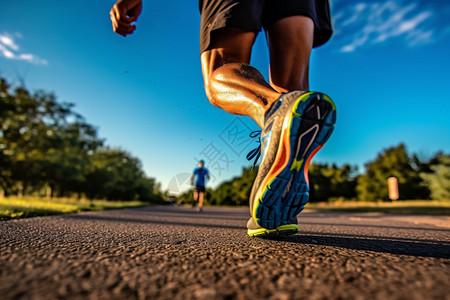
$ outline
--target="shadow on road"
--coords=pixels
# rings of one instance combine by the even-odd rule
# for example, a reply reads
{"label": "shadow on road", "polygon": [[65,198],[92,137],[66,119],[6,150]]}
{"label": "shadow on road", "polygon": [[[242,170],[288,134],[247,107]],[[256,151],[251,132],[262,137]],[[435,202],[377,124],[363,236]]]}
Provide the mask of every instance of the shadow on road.
{"label": "shadow on road", "polygon": [[281,239],[277,239],[291,243],[317,245],[338,247],[355,250],[362,250],[394,254],[399,255],[418,256],[440,258],[450,258],[450,244],[446,242],[434,241],[422,242],[415,240],[403,241],[400,239],[388,239],[376,237],[366,238],[364,236],[356,235],[348,235],[348,237],[344,237],[339,234],[319,234],[301,233],[298,235],[292,236]]}
{"label": "shadow on road", "polygon": [[449,229],[440,228],[418,227],[412,227],[394,226],[392,225],[388,226],[376,224],[377,225],[371,224],[359,224],[361,223],[356,224],[336,223],[308,222],[304,222],[303,219],[303,215],[302,218],[301,225],[308,225],[329,226],[348,226],[352,227],[373,228],[377,228],[392,229],[399,230],[397,229],[408,230],[416,230],[433,231],[448,232],[450,233]]}

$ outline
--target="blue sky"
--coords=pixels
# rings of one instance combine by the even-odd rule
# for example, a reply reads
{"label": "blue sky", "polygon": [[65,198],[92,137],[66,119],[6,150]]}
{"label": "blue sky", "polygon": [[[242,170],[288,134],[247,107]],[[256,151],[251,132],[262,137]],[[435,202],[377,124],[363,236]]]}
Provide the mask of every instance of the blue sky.
{"label": "blue sky", "polygon": [[[144,1],[144,8],[133,35],[124,38],[112,32],[108,11],[115,1],[44,1],[17,0],[0,2],[0,75],[17,85],[22,78],[30,90],[42,89],[56,93],[59,100],[75,103],[75,110],[83,115],[88,122],[98,127],[100,137],[105,138],[108,145],[125,149],[141,159],[146,173],[159,181],[165,190],[173,178],[183,179],[195,167],[197,158],[205,158],[213,177],[212,185],[240,174],[241,168],[249,165],[244,156],[257,144],[245,138],[249,132],[258,128],[251,119],[230,115],[209,104],[203,90],[198,44],[198,24],[200,18],[196,1]],[[315,162],[349,163],[361,167],[383,149],[404,142],[410,151],[427,157],[439,150],[450,151],[450,54],[450,4],[446,1],[427,1],[423,0],[367,1],[331,0],[331,9],[335,33],[329,42],[313,51],[310,72],[311,89],[326,92],[335,100],[338,108],[338,121],[332,138],[316,157]],[[254,45],[252,63],[268,78],[268,57],[264,38],[261,33]]]}

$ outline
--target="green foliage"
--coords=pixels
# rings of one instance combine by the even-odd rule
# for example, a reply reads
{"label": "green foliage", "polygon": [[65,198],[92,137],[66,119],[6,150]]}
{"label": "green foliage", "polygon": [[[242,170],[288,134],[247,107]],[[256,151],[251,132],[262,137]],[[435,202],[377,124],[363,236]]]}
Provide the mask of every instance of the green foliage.
{"label": "green foliage", "polygon": [[155,186],[155,179],[146,178],[142,168],[141,163],[138,159],[133,157],[125,151],[118,149],[111,149],[105,148],[93,153],[90,157],[91,167],[86,176],[85,190],[88,197],[92,199],[131,200],[156,200],[157,197],[154,190]]}
{"label": "green foliage", "polygon": [[[88,162],[87,155],[88,151],[94,151],[103,142],[97,138],[95,129],[84,121],[81,116],[72,111],[72,105],[65,103],[61,104],[57,102],[54,95],[41,92],[37,92],[32,95],[24,88],[20,87],[15,89],[14,93],[9,93],[7,88],[2,88],[1,102],[6,109],[1,116],[1,133],[0,142],[7,161],[9,178],[5,179],[7,186],[2,187],[7,191],[13,191],[17,189],[47,185],[56,186],[62,191],[67,190],[68,185],[72,186],[77,185],[84,180],[83,172]],[[2,87],[7,87],[6,83],[2,79]]]}
{"label": "green foliage", "polygon": [[408,155],[404,144],[401,144],[396,147],[390,147],[379,154],[375,160],[366,164],[366,173],[358,177],[357,182],[358,199],[366,201],[388,200],[387,178],[391,177],[396,177],[398,181],[400,199],[425,199],[429,197],[429,193],[428,188],[424,187],[423,182],[419,175],[417,166],[413,164],[412,160]]}
{"label": "green foliage", "polygon": [[241,176],[233,178],[232,180],[223,183],[214,190],[211,196],[210,200],[211,204],[220,205],[248,205],[252,186],[257,173],[257,167],[252,170],[249,166],[248,168],[243,168]]}
{"label": "green foliage", "polygon": [[441,153],[439,153],[435,158],[431,160],[429,164],[430,168],[430,172],[424,172],[420,173],[420,177],[424,180],[426,185],[431,192],[432,199],[441,200],[450,200],[450,155]]}
{"label": "green foliage", "polygon": [[1,165],[0,176],[0,190],[4,191],[6,195],[41,194],[45,190],[47,196],[58,196],[85,195],[91,198],[97,197],[105,199],[126,200],[157,200],[161,198],[155,190],[155,181],[145,177],[140,161],[124,151],[111,149],[103,146],[103,140],[98,138],[96,129],[85,121],[81,115],[73,111],[73,104],[58,102],[53,94],[39,91],[32,94],[22,87],[17,87],[12,91],[5,79],[0,78],[0,161]]}
{"label": "green foliage", "polygon": [[318,202],[327,201],[333,198],[338,198],[351,199],[356,197],[355,186],[356,188],[355,175],[357,168],[346,164],[340,168],[333,164],[330,166],[327,164],[316,164],[312,163],[309,168],[310,196],[310,202]]}

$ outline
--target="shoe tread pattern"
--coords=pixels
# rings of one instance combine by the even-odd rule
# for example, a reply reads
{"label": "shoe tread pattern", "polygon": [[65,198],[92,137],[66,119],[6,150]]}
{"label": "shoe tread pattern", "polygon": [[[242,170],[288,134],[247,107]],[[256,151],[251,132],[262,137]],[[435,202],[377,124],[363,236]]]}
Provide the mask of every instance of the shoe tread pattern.
{"label": "shoe tread pattern", "polygon": [[[288,164],[274,179],[270,181],[267,188],[261,197],[256,212],[256,216],[259,225],[265,228],[271,229],[288,224],[290,220],[301,212],[309,199],[309,188],[304,173],[306,162],[311,155],[315,150],[326,142],[332,133],[336,119],[336,111],[333,103],[329,97],[321,93],[316,92],[307,94],[307,98],[301,97],[295,109],[291,120],[289,141],[290,145],[291,153]],[[294,162],[301,162],[301,167],[293,168]]]}

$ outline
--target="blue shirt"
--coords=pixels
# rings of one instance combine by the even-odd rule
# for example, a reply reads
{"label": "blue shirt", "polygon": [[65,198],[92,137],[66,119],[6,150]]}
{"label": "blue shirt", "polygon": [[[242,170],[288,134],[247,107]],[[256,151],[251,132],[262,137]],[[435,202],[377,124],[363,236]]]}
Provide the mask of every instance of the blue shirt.
{"label": "blue shirt", "polygon": [[207,169],[203,167],[202,168],[198,167],[199,168],[194,169],[193,173],[194,175],[195,181],[195,186],[204,187],[205,187],[205,177],[208,176],[209,178],[209,173]]}

